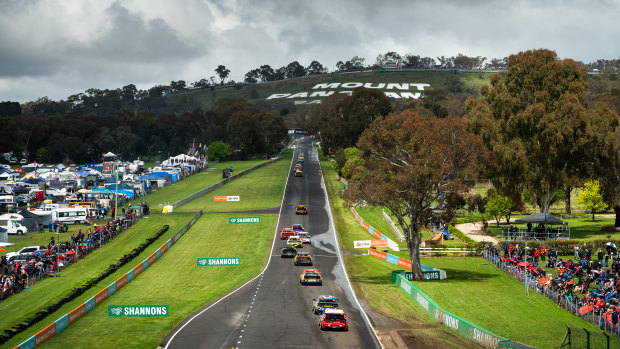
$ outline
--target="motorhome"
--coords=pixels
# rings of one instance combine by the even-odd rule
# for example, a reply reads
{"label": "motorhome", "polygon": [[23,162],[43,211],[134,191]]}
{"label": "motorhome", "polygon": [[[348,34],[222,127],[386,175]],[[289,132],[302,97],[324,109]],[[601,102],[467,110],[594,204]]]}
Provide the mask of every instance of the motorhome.
{"label": "motorhome", "polygon": [[88,224],[88,210],[84,207],[70,207],[68,208],[59,208],[52,211],[52,220],[59,224],[63,223],[70,224]]}
{"label": "motorhome", "polygon": [[28,231],[28,229],[15,220],[7,219],[0,219],[0,227],[6,229],[8,234],[25,235]]}

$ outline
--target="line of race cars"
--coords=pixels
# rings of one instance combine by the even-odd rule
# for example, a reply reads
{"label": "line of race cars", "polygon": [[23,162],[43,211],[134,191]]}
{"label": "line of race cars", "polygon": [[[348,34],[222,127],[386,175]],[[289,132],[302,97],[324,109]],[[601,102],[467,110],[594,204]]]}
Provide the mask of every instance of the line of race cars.
{"label": "line of race cars", "polygon": [[[310,233],[306,232],[302,224],[294,224],[290,227],[282,228],[280,235],[281,240],[286,240],[286,244],[281,250],[281,258],[294,258],[294,266],[313,266],[313,260],[310,252],[302,251],[297,251],[307,244],[311,244],[311,238]],[[338,299],[330,295],[321,295],[312,300],[312,310],[314,314],[320,315],[319,326],[320,330],[336,329],[348,331],[348,326],[346,314],[339,306]],[[300,276],[300,285],[314,285],[321,286],[323,282],[322,276],[319,270],[315,268],[304,269]]]}

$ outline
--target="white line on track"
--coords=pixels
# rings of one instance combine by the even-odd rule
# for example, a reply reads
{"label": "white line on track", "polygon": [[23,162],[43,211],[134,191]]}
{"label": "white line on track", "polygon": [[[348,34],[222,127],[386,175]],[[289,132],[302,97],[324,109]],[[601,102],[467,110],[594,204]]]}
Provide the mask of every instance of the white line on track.
{"label": "white line on track", "polygon": [[[202,314],[230,296],[234,294],[240,290],[260,277],[261,279],[258,284],[257,293],[260,286],[260,282],[262,282],[262,278],[271,261],[273,250],[278,232],[279,223],[283,206],[283,203],[290,175],[287,175],[287,179],[285,185],[280,207],[280,209],[272,243],[270,254],[269,258],[263,270],[256,276],[239,287],[228,294],[224,296],[207,307],[195,315],[191,318],[184,324],[173,334],[168,342],[164,348],[167,349],[178,333],[184,329],[188,324]],[[289,173],[293,165],[293,162],[295,158],[295,153],[293,150],[293,156],[292,156],[289,168]],[[249,314],[245,321],[247,322],[247,318],[249,318]],[[236,343],[240,344],[240,341]]]}

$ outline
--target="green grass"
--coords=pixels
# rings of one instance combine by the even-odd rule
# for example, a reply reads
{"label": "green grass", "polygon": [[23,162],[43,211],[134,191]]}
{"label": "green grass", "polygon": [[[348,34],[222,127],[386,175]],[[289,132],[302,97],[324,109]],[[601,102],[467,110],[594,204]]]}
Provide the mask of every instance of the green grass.
{"label": "green grass", "polygon": [[[158,231],[166,224],[170,226],[169,231],[164,236],[171,236],[184,224],[189,220],[190,216],[180,215],[168,215],[166,216],[152,216],[142,219],[127,231],[112,240],[99,251],[95,251],[84,258],[62,270],[60,278],[46,278],[33,285],[29,290],[25,290],[11,297],[0,303],[0,329],[6,329],[24,320],[43,308],[69,293],[74,288],[80,286],[90,279],[97,276],[111,264],[115,263],[125,254],[129,253]],[[38,325],[49,324],[60,316],[55,317],[48,317]],[[90,291],[98,290],[108,285],[111,281],[107,283],[101,282]],[[155,243],[149,249],[151,254],[157,248]]]}
{"label": "green grass", "polygon": [[[155,348],[161,343],[162,339],[184,319],[198,309],[216,300],[245,282],[260,272],[266,263],[277,219],[276,215],[261,215],[261,224],[228,224],[228,215],[222,214],[202,216],[187,234],[153,265],[137,278],[101,304],[84,317],[64,330],[60,335],[46,342],[45,346],[51,348],[65,348],[69,345],[80,348]],[[148,318],[107,317],[107,306],[118,304],[165,304],[169,306],[170,315],[166,317]],[[241,266],[203,267],[196,266],[196,257],[237,257],[241,255]],[[77,301],[74,305],[62,308],[59,315],[78,305]],[[248,239],[252,240],[251,244],[247,243]]]}
{"label": "green grass", "polygon": [[[234,185],[226,185],[219,188],[176,209],[181,212],[192,212],[202,209],[207,212],[215,212],[248,210],[262,208],[270,208],[279,206],[286,179],[279,174],[287,174],[290,167],[290,161],[291,151],[289,150],[283,155],[283,159],[277,162],[256,170],[250,174],[239,178],[232,182]],[[240,195],[240,201],[236,202],[215,202],[213,196],[227,196],[229,195]]]}
{"label": "green grass", "polygon": [[[415,337],[417,341],[424,341],[426,337],[430,341],[421,347],[428,346],[450,348],[474,348],[478,347],[476,343],[460,336],[454,332],[439,325],[435,322],[391,282],[390,268],[392,265],[365,255],[366,251],[362,249],[353,249],[353,240],[367,240],[369,235],[358,223],[348,209],[338,194],[344,187],[327,161],[323,159],[321,163],[332,209],[333,217],[341,248],[343,252],[345,265],[352,283],[359,298],[370,305],[373,311],[394,319],[403,325],[404,330],[399,331],[401,336]],[[407,250],[392,253],[408,259]]]}
{"label": "green grass", "polygon": [[[565,325],[597,331],[596,327],[561,309],[554,303],[545,297],[534,294],[524,296],[523,285],[484,260],[476,257],[443,257],[439,258],[422,258],[423,264],[446,270],[449,279],[436,282],[416,282],[419,287],[447,311],[451,312],[499,335],[542,348],[553,348],[559,346],[565,333]],[[392,284],[390,275],[392,270],[401,269],[394,265],[365,255],[357,254],[353,254],[352,241],[358,239],[358,229],[351,229],[359,225],[342,205],[342,201],[337,194],[343,187],[326,162],[322,162],[325,179],[329,192],[336,226],[345,256],[347,270],[359,297],[369,304],[373,310],[399,321],[407,326],[420,337],[420,332],[433,336],[433,340],[447,340],[439,347],[459,347],[476,346],[471,341],[455,335],[452,331],[441,327],[414,302]],[[407,251],[391,252],[400,257],[408,258]]]}
{"label": "green grass", "polygon": [[248,169],[266,161],[264,160],[253,160],[249,161],[234,161],[218,163],[199,173],[193,175],[183,180],[153,192],[148,195],[146,199],[142,198],[135,199],[132,204],[138,204],[145,200],[149,202],[152,212],[161,212],[162,210],[159,205],[171,204],[196,192],[204,188],[214,184],[222,180],[222,172],[221,170],[229,166],[233,166],[234,173],[239,173],[244,170]]}
{"label": "green grass", "polygon": [[[524,285],[481,258],[473,257],[446,257],[442,258],[423,259],[423,264],[446,270],[449,279],[435,282],[415,282],[413,283],[445,309],[482,327],[504,337],[541,348],[557,348],[567,330],[565,326],[583,328],[595,332],[600,332],[597,327],[559,308],[555,303],[543,296],[530,291],[530,295],[525,295]],[[620,344],[620,340],[613,338],[612,347]]]}

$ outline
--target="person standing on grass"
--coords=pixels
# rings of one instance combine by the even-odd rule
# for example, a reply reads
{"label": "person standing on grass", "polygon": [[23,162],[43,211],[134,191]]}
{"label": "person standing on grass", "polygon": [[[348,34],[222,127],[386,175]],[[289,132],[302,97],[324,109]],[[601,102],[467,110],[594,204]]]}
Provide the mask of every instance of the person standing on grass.
{"label": "person standing on grass", "polygon": [[547,252],[545,247],[544,244],[541,248],[540,253],[541,261],[544,262],[545,262],[546,254]]}
{"label": "person standing on grass", "polygon": [[574,258],[579,259],[579,246],[576,244],[574,247]]}
{"label": "person standing on grass", "polygon": [[598,262],[602,264],[603,258],[605,254],[602,250],[603,249],[599,249],[597,255]]}

